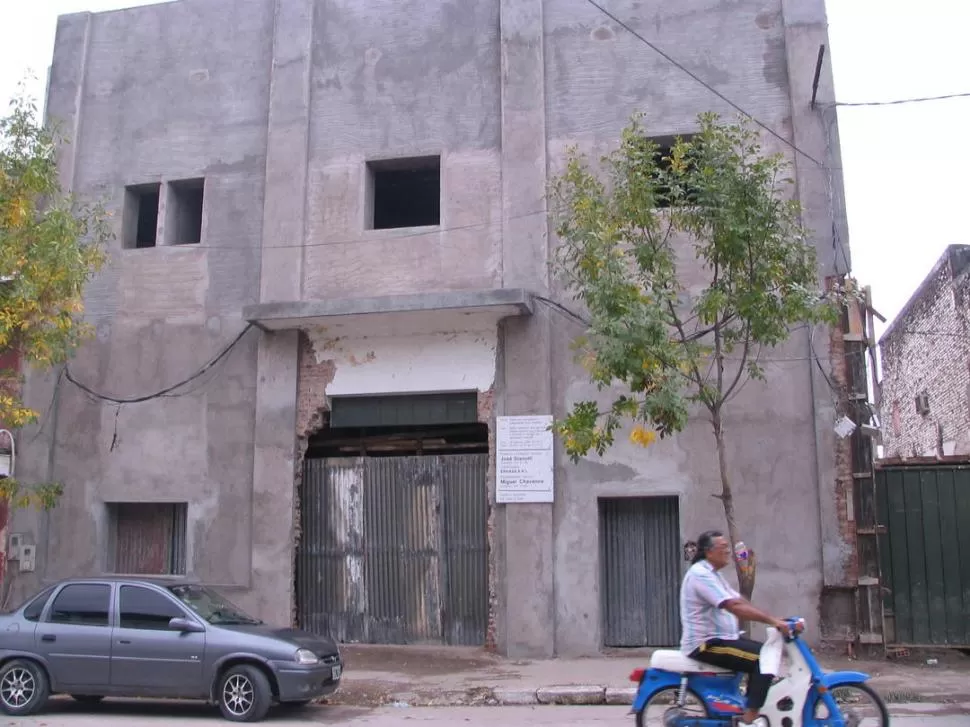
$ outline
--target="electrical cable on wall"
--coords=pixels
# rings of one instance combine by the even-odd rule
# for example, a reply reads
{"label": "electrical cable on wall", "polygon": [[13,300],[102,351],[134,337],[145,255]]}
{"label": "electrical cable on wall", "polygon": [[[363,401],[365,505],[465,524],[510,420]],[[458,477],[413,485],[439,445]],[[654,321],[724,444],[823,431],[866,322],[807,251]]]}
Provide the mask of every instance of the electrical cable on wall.
{"label": "electrical cable on wall", "polygon": [[123,398],[102,394],[74,378],[67,366],[64,370],[64,376],[71,383],[87,394],[99,400],[119,405],[140,403],[167,396],[202,376],[227,356],[250,330],[254,327],[254,323],[247,323],[246,327],[218,354],[193,374],[177,383],[150,394],[140,396]]}

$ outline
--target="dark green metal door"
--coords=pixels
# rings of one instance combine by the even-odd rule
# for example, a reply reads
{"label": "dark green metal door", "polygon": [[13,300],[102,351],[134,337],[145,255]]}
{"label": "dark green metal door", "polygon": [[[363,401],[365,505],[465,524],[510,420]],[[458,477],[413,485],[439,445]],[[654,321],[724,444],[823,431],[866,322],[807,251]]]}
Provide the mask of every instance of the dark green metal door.
{"label": "dark green metal door", "polygon": [[970,465],[923,464],[911,466],[883,466],[878,469],[876,478],[879,521],[886,529],[880,539],[881,574],[885,597],[886,642],[893,645],[963,647],[970,646]]}

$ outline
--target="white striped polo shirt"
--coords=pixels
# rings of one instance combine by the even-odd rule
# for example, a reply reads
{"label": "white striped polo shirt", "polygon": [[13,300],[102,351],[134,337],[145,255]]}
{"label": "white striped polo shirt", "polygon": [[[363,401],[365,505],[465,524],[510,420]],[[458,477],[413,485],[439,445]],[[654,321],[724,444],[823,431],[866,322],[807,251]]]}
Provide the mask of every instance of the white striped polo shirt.
{"label": "white striped polo shirt", "polygon": [[728,600],[739,598],[740,594],[732,588],[707,560],[703,560],[689,567],[682,584],[680,595],[680,604],[682,627],[681,652],[690,654],[708,640],[714,638],[732,640],[740,638],[738,618],[718,605]]}

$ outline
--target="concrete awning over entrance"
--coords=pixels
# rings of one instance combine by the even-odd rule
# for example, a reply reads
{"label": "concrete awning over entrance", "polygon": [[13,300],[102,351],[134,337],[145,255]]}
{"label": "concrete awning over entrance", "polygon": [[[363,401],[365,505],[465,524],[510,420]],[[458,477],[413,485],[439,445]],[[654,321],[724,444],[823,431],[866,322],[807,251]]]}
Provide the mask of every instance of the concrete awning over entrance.
{"label": "concrete awning over entrance", "polygon": [[334,331],[351,331],[357,335],[402,335],[460,329],[496,323],[504,318],[532,315],[534,308],[534,295],[526,290],[514,288],[477,291],[461,291],[291,302],[270,302],[244,306],[243,318],[265,330],[322,329]]}

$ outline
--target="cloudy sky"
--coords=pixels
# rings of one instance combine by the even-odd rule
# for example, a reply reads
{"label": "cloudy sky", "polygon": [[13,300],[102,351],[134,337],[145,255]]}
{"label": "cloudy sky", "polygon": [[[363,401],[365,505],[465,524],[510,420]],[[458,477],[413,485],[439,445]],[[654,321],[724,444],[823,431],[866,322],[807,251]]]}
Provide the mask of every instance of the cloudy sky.
{"label": "cloudy sky", "polygon": [[[969,243],[966,170],[970,170],[970,98],[952,100],[885,106],[840,109],[839,117],[854,273],[865,284],[873,285],[875,306],[891,320],[949,243]],[[842,102],[881,101],[970,92],[970,47],[965,36],[970,24],[970,1],[952,0],[827,0],[837,99]],[[88,10],[99,11],[148,4],[137,0],[35,0],[31,2],[5,1],[0,12],[0,103],[11,97],[23,75],[32,72],[37,79],[28,88],[42,102],[58,14]]]}

